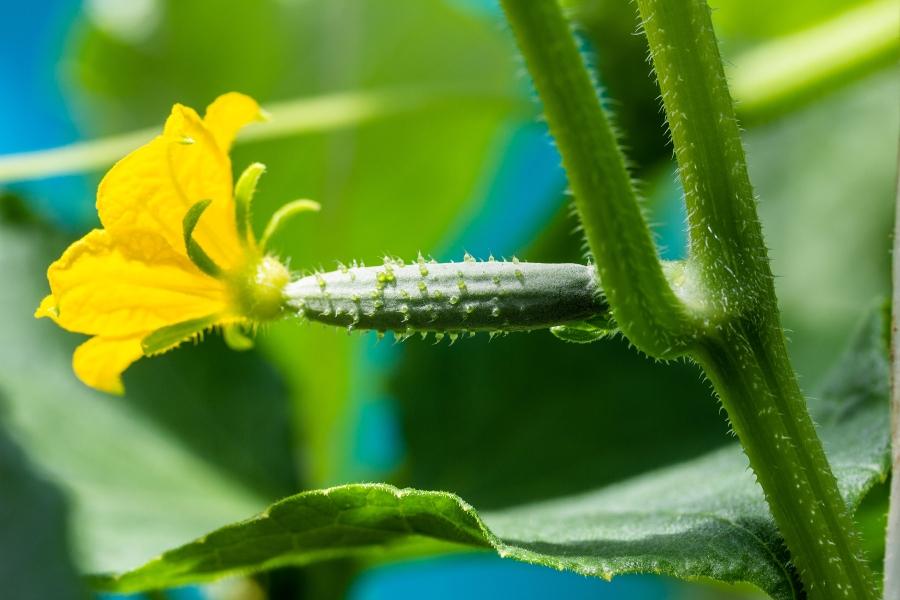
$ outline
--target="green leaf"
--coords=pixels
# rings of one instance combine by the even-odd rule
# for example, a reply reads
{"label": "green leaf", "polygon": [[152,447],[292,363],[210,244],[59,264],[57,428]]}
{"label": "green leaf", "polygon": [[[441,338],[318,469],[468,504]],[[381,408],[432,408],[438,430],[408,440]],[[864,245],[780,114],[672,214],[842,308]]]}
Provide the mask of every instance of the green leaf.
{"label": "green leaf", "polygon": [[[761,199],[760,209],[776,279],[776,288],[785,328],[791,332],[791,353],[802,381],[818,381],[838,356],[843,342],[856,325],[859,309],[873,297],[890,295],[891,267],[890,241],[892,237],[896,196],[897,132],[900,127],[900,113],[896,109],[900,83],[894,72],[874,76],[778,122],[776,126],[748,130],[746,138],[754,184]],[[850,211],[847,198],[855,198]],[[815,143],[826,138],[830,143]]]}
{"label": "green leaf", "polygon": [[212,579],[230,573],[262,570],[287,565],[300,565],[322,560],[363,554],[368,551],[389,548],[400,551],[420,541],[422,536],[466,548],[489,548],[496,542],[473,508],[453,494],[396,488],[385,484],[352,484],[327,489],[304,492],[278,502],[256,517],[218,530],[197,541],[165,554],[137,570],[118,577],[95,577],[91,579],[97,589],[113,591],[137,591]]}
{"label": "green leaf", "polygon": [[[0,479],[3,483],[0,489],[0,580],[4,596],[18,600],[43,600],[50,598],[61,600],[76,600],[87,597],[85,586],[78,574],[68,552],[68,537],[66,533],[68,506],[60,490],[38,474],[22,451],[9,437],[0,418]],[[0,395],[0,411],[5,408],[4,398]]]}
{"label": "green leaf", "polygon": [[[793,599],[799,595],[784,547],[761,493],[738,446],[729,446],[679,465],[662,469],[586,494],[480,515],[454,494],[394,488],[383,484],[357,484],[302,493],[281,501],[254,518],[224,528],[163,555],[136,570],[116,576],[96,576],[92,582],[101,590],[131,591],[215,578],[231,573],[254,571],[345,556],[406,551],[424,539],[475,549],[492,547],[502,556],[607,579],[619,574],[647,572],[689,579],[704,577],[726,582],[750,582],[777,599]],[[888,466],[888,370],[883,319],[880,313],[867,322],[813,405],[844,499],[855,509],[871,486],[886,478]]]}
{"label": "green leaf", "polygon": [[[71,364],[73,347],[84,338],[61,330],[48,320],[37,320],[30,316],[47,289],[46,266],[59,255],[65,244],[52,231],[35,226],[15,227],[0,223],[0,296],[0,330],[4,331],[0,351],[0,384],[5,426],[45,478],[60,486],[71,503],[71,542],[76,565],[83,571],[123,569],[176,544],[264,508],[270,502],[297,489],[287,421],[285,389],[256,353],[232,353],[218,340],[139,362],[125,374],[126,397],[113,397],[89,389],[75,378]],[[6,476],[0,486],[0,503],[11,500]]]}

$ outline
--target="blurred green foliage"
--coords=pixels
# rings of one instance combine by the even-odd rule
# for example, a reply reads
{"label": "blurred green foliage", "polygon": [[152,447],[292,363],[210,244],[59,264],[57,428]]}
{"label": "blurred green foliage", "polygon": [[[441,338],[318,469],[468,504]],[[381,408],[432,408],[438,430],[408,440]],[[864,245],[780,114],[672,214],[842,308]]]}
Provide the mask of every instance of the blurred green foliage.
{"label": "blurred green foliage", "polygon": [[803,387],[810,388],[837,357],[841,342],[856,322],[860,310],[875,296],[887,297],[890,292],[890,248],[893,225],[897,147],[896,133],[900,127],[900,113],[896,110],[900,96],[900,84],[892,71],[871,77],[856,86],[840,91],[789,117],[747,132],[746,141],[751,176],[760,199],[760,212],[776,280],[776,288],[791,343],[790,348]]}
{"label": "blurred green foliage", "polygon": [[[482,205],[482,195],[515,124],[530,119],[511,41],[498,22],[463,11],[454,2],[332,0],[231,3],[168,0],[145,38],[125,38],[85,17],[72,32],[65,70],[71,107],[87,137],[159,125],[175,100],[201,109],[223,91],[240,90],[267,102],[342,90],[373,90],[396,86],[447,90],[447,102],[354,128],[242,145],[232,154],[236,172],[254,160],[268,164],[253,213],[258,230],[277,206],[296,197],[311,197],[324,205],[321,214],[296,220],[272,243],[299,270],[333,267],[337,259],[376,261],[385,253],[407,257],[455,246],[452,237]],[[281,323],[262,331],[258,352],[235,355],[214,339],[135,366],[126,376],[127,398],[110,398],[85,389],[72,375],[68,360],[77,338],[29,316],[46,288],[44,271],[68,241],[35,224],[4,225],[0,233],[0,281],[0,315],[3,338],[0,383],[10,435],[69,498],[76,561],[83,570],[121,569],[257,510],[287,493],[348,480],[349,441],[360,388],[372,384],[359,374],[369,340],[320,327]],[[729,440],[725,422],[698,370],[686,364],[654,365],[617,340],[584,347],[564,344],[544,332],[489,341],[484,337],[436,347],[416,341],[399,348],[389,382],[407,451],[393,482],[454,491],[483,509],[578,492],[697,455]],[[834,360],[844,339],[872,297],[887,292],[896,145],[898,84],[893,73],[872,77],[779,120],[746,132],[749,157],[795,361],[808,389]],[[572,3],[637,173],[659,189],[674,177],[655,86],[631,4],[601,0]],[[822,20],[848,6],[840,1],[782,3],[722,4],[714,15],[728,61],[744,48]],[[530,260],[581,260],[580,242],[563,210],[522,253]],[[659,198],[652,207],[656,220],[668,218],[672,198]],[[457,102],[453,89],[470,98]]]}
{"label": "blurred green foliage", "polygon": [[[292,489],[293,469],[284,462],[289,455],[284,410],[278,410],[277,380],[273,383],[272,371],[251,355],[241,356],[191,347],[167,360],[147,362],[128,375],[129,396],[121,399],[91,390],[75,379],[71,371],[71,353],[79,337],[62,331],[50,322],[30,318],[47,287],[42,273],[63,247],[59,236],[37,225],[2,225],[0,232],[0,279],[17,283],[0,288],[3,340],[0,362],[0,389],[5,401],[7,427],[38,467],[60,483],[73,504],[71,519],[76,562],[82,570],[101,571],[123,568],[160,551],[188,535],[198,535],[210,528],[244,517]],[[248,388],[261,397],[253,403],[266,408],[247,421]]]}
{"label": "blurred green foliage", "polygon": [[[324,206],[320,215],[299,220],[273,244],[300,269],[333,268],[336,260],[378,260],[384,251],[409,258],[437,246],[449,224],[489,173],[491,151],[517,102],[514,97],[512,46],[495,32],[495,27],[440,2],[363,2],[344,0],[318,3],[243,2],[224,12],[217,2],[168,2],[158,32],[139,46],[126,46],[85,23],[77,69],[97,132],[158,122],[175,99],[201,108],[220,92],[235,89],[267,101],[339,90],[379,89],[391,86],[444,87],[483,95],[484,101],[415,112],[356,129],[243,146],[232,154],[236,172],[254,160],[269,165],[255,201],[254,216],[259,227],[279,205],[295,197],[313,198]],[[280,323],[269,330],[262,344],[283,375],[294,397],[295,429],[310,448],[295,455],[311,485],[340,481],[351,356],[361,340],[337,335],[332,331]],[[198,35],[197,22],[204,24],[204,35]]]}
{"label": "blurred green foliage", "polygon": [[[451,489],[481,509],[494,508],[585,491],[660,466],[689,459],[728,441],[727,426],[700,370],[683,362],[665,364],[648,361],[620,338],[586,345],[561,342],[545,331],[488,340],[484,335],[450,347],[412,339],[390,385],[401,407],[409,452],[405,484],[424,489]],[[536,262],[566,262],[582,260],[580,239],[571,232],[573,220],[564,212],[522,257]]]}
{"label": "blurred green foliage", "polygon": [[788,3],[784,3],[777,0],[758,0],[752,3],[737,3],[720,6],[713,4],[713,21],[727,57],[730,53],[735,53],[748,46],[773,38],[786,35],[822,22],[854,7],[865,4],[868,0],[804,0]]}
{"label": "blurred green foliage", "polygon": [[50,598],[61,600],[74,600],[86,597],[87,593],[71,558],[66,525],[68,512],[61,490],[37,472],[23,452],[9,436],[4,427],[4,414],[7,409],[5,398],[0,395],[0,479],[3,483],[2,496],[0,503],[0,580],[3,586],[3,593],[18,600],[43,600]]}

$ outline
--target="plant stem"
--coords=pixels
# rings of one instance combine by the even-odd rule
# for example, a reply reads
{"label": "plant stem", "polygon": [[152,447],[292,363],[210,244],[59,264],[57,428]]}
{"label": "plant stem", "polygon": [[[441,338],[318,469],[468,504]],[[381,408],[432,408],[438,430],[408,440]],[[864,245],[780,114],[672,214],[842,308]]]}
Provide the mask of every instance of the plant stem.
{"label": "plant stem", "polygon": [[[517,101],[504,92],[495,90],[436,85],[417,87],[401,87],[361,92],[342,92],[318,96],[299,98],[265,105],[271,118],[266,122],[254,125],[242,132],[236,142],[246,142],[274,139],[301,134],[335,130],[373,121],[403,113],[439,106],[456,107],[474,104],[481,106],[491,102],[501,106],[516,107]],[[104,168],[159,134],[158,127],[141,130],[49,149],[0,156],[0,183],[37,179]]]}
{"label": "plant stem", "polygon": [[663,358],[682,355],[693,342],[695,326],[666,280],[615,135],[598,97],[568,24],[555,0],[503,0],[503,6],[542,101],[549,126],[559,148],[590,249],[593,254],[616,322],[628,339],[641,350],[653,356]]}
{"label": "plant stem", "polygon": [[891,416],[892,441],[891,445],[892,471],[884,565],[884,598],[900,598],[900,336],[898,336],[898,318],[900,318],[900,174],[898,174],[897,195],[895,206],[895,219],[893,265],[893,292],[891,314]]}
{"label": "plant stem", "polygon": [[784,369],[788,359],[781,332],[777,329],[761,329],[755,322],[727,324],[717,336],[710,336],[694,356],[714,385],[727,412],[731,425],[741,442],[791,554],[809,598],[821,599],[846,598],[874,600],[877,596],[874,577],[862,558],[853,524],[842,498],[793,373]]}
{"label": "plant stem", "polygon": [[685,195],[690,235],[690,257],[705,288],[714,314],[739,314],[744,308],[758,306],[763,293],[768,304],[774,300],[771,275],[737,124],[706,2],[701,0],[638,0],[643,26],[647,36],[662,95]]}
{"label": "plant stem", "polygon": [[637,0],[657,72],[686,195],[691,241],[689,262],[681,271],[670,273],[678,298],[666,281],[613,135],[569,29],[555,0],[503,0],[503,5],[544,106],[548,122],[558,144],[609,303],[624,334],[640,349],[663,358],[687,351],[706,369],[718,392],[754,469],[809,595],[814,598],[875,598],[874,577],[860,558],[852,522],[842,500],[789,361],[780,324],[774,286],[736,121],[706,3],[702,0]]}
{"label": "plant stem", "polygon": [[840,495],[789,360],[779,318],[774,286],[737,124],[706,0],[637,0],[659,81],[686,196],[690,234],[690,262],[708,301],[710,325],[695,357],[709,374],[755,471],[810,598],[876,598],[874,577],[861,558],[852,520]]}

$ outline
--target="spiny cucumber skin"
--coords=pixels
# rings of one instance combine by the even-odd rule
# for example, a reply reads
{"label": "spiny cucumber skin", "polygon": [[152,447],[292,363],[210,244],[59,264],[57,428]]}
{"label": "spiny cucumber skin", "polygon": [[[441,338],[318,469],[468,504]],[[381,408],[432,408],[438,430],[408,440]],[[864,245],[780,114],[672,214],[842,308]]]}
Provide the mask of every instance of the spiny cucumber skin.
{"label": "spiny cucumber skin", "polygon": [[524,331],[545,328],[606,313],[608,308],[602,297],[594,267],[575,264],[550,264],[500,261],[448,263],[426,262],[420,259],[418,263],[406,264],[390,261],[379,267],[343,267],[339,270],[307,276],[289,283],[285,290],[287,305],[309,320],[348,328],[407,333],[476,331],[497,332]]}

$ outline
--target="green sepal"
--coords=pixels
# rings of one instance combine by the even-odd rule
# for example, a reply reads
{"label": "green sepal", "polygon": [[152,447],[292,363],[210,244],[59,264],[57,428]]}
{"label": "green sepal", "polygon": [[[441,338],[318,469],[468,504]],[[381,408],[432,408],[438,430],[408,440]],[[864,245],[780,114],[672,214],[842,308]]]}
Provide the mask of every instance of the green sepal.
{"label": "green sepal", "polygon": [[195,338],[211,327],[215,326],[218,320],[218,315],[210,315],[185,321],[161,328],[147,335],[141,342],[142,350],[145,356],[150,356],[166,352],[176,347],[185,341]]}
{"label": "green sepal", "polygon": [[314,201],[305,199],[300,199],[288,203],[279,208],[272,216],[269,221],[259,242],[260,248],[264,251],[267,246],[269,240],[281,227],[286,220],[294,216],[303,212],[318,212],[321,208],[320,204]]}
{"label": "green sepal", "polygon": [[226,325],[223,331],[223,335],[225,342],[230,349],[237,351],[245,351],[254,348],[254,340],[246,334],[242,326],[238,324]]}
{"label": "green sepal", "polygon": [[235,213],[238,236],[242,244],[247,245],[252,238],[252,230],[250,221],[252,200],[255,193],[258,180],[266,170],[266,165],[257,162],[251,164],[242,172],[235,186]]}
{"label": "green sepal", "polygon": [[183,232],[186,251],[189,258],[201,271],[213,277],[219,277],[222,273],[221,269],[209,256],[193,238],[193,232],[201,216],[211,203],[211,199],[205,199],[196,203],[188,210],[183,219]]}

